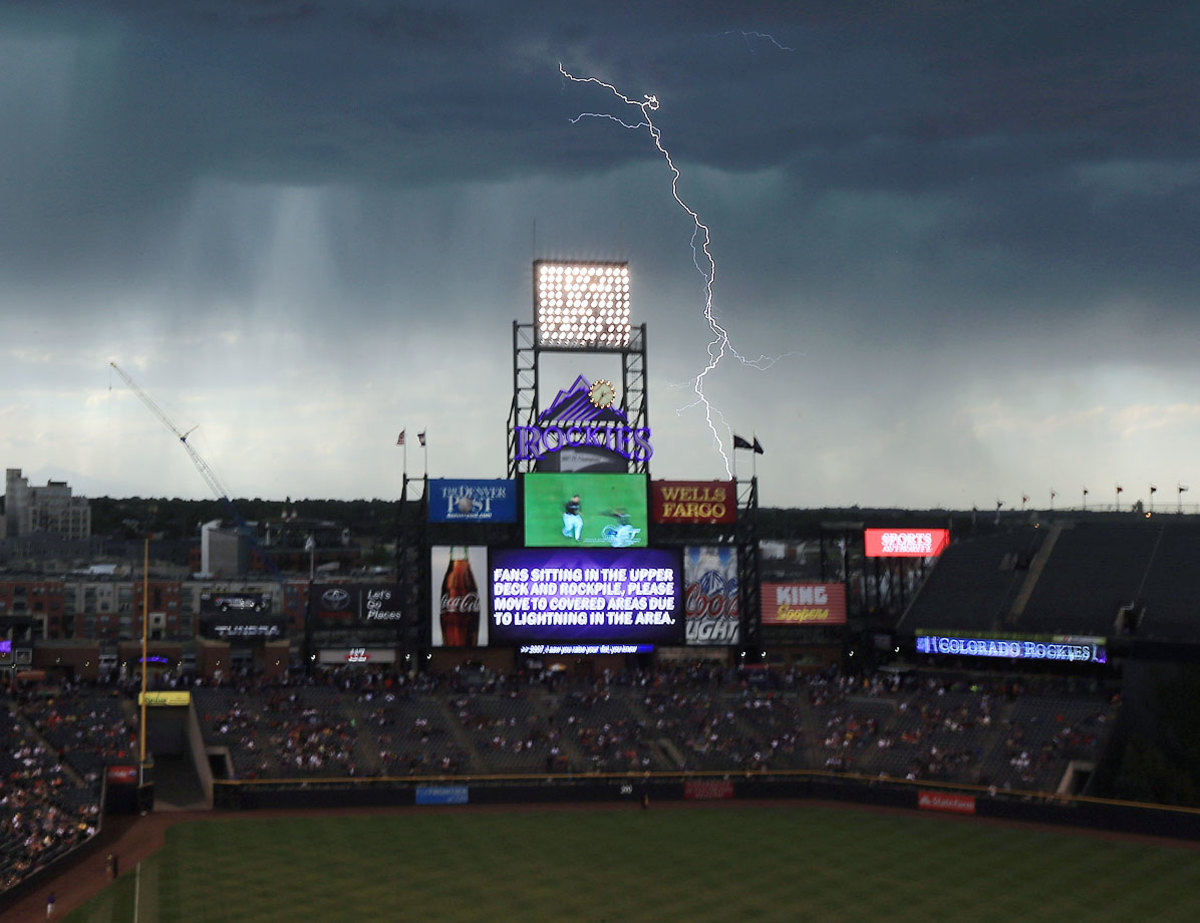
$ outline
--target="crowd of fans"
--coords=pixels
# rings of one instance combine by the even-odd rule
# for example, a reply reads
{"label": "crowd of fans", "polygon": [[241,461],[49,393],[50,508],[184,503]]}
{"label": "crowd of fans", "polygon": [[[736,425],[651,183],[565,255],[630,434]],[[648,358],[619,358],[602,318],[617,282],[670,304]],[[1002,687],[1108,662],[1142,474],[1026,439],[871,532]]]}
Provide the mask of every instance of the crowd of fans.
{"label": "crowd of fans", "polygon": [[[265,683],[238,675],[216,685],[188,682],[202,737],[209,754],[228,753],[225,776],[231,779],[399,777],[545,773],[750,772],[765,770],[835,771],[873,779],[881,777],[972,783],[1002,790],[1053,792],[1071,760],[1097,758],[1118,703],[1100,691],[1050,677],[1035,684],[894,672],[848,675],[835,670],[746,675],[708,663],[571,678],[561,672],[500,676],[481,669],[409,676],[349,669]],[[0,755],[0,891],[96,833],[104,766],[137,759],[135,689],[64,686],[50,693],[0,700],[8,745]]]}
{"label": "crowd of fans", "polygon": [[[0,697],[0,781],[0,893],[63,856],[94,835],[100,827],[100,776],[94,769],[97,759],[101,767],[116,754],[104,751],[103,744],[112,728],[102,706],[94,709],[80,698],[71,703],[82,711],[69,725],[86,757],[79,762],[88,769],[83,776],[72,766],[62,745],[63,737],[48,732],[61,726],[61,721],[35,726],[26,715],[47,719],[52,714],[61,719],[64,713],[38,702],[25,703],[27,710],[19,708],[15,702]],[[98,743],[92,743],[90,735],[94,730]]]}
{"label": "crowd of fans", "polygon": [[962,782],[1018,790],[1053,789],[1071,759],[1095,758],[1117,704],[1096,688],[1072,688],[1065,680],[1046,678],[1037,689],[1004,681],[884,672],[850,676],[837,671],[776,673],[766,685],[710,665],[668,666],[651,672],[609,673],[574,680],[563,675],[422,674],[416,678],[344,671],[267,687],[247,684],[195,691],[207,743],[230,748],[234,778],[305,776],[393,776],[567,772],[583,774],[676,771],[832,770],[869,776]]}

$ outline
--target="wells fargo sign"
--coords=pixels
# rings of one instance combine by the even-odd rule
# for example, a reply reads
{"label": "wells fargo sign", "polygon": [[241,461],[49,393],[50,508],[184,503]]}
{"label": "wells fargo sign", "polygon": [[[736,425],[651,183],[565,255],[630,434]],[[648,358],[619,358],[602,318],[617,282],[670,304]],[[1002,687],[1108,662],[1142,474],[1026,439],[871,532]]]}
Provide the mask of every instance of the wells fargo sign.
{"label": "wells fargo sign", "polygon": [[827,583],[763,583],[761,587],[762,625],[825,625],[844,624],[846,620],[845,588],[843,584]]}
{"label": "wells fargo sign", "polygon": [[656,523],[711,524],[736,522],[737,514],[736,485],[735,481],[651,481],[651,520]]}

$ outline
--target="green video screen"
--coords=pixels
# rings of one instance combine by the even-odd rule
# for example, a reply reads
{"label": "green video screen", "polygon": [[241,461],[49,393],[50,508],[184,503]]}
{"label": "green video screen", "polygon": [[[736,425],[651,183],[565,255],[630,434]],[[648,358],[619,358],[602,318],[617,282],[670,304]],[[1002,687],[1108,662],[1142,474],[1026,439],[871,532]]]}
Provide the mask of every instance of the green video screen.
{"label": "green video screen", "polygon": [[645,475],[600,473],[529,473],[524,478],[525,545],[529,547],[567,547],[574,546],[647,547],[647,491]]}

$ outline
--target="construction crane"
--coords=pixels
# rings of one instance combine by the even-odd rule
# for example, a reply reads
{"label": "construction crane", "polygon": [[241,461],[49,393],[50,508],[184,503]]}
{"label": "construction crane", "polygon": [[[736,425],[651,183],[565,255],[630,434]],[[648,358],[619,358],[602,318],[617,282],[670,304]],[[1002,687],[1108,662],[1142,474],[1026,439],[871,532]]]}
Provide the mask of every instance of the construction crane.
{"label": "construction crane", "polygon": [[127,373],[114,362],[109,361],[110,366],[119,374],[126,384],[174,435],[179,439],[200,474],[219,499],[232,507],[228,491],[211,468],[187,440],[194,427],[186,432],[181,431],[151,397],[138,386]]}
{"label": "construction crane", "polygon": [[293,607],[292,589],[281,573],[274,559],[267,550],[259,544],[253,530],[239,514],[230,497],[229,493],[213,470],[187,440],[194,427],[186,432],[180,430],[154,400],[135,383],[129,375],[114,362],[110,361],[110,366],[119,374],[126,384],[170,431],[176,436],[187,452],[193,463],[210,488],[228,510],[238,529],[249,538],[254,548],[260,553],[262,560],[271,576],[280,585],[285,614]]}

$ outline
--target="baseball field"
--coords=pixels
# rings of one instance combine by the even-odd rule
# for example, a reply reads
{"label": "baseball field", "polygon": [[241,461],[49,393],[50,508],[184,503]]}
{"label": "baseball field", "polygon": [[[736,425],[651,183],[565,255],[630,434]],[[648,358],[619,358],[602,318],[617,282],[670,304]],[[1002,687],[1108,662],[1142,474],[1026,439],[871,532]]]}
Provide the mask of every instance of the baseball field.
{"label": "baseball field", "polygon": [[1063,921],[1195,920],[1200,918],[1200,854],[1191,843],[1156,843],[905,812],[883,812],[804,803],[767,805],[671,806],[483,811],[458,807],[437,811],[306,817],[235,817],[177,824],[168,830],[166,846],[64,919],[77,923],[100,921],[357,921],[572,921],[887,920],[893,923],[939,920]]}

